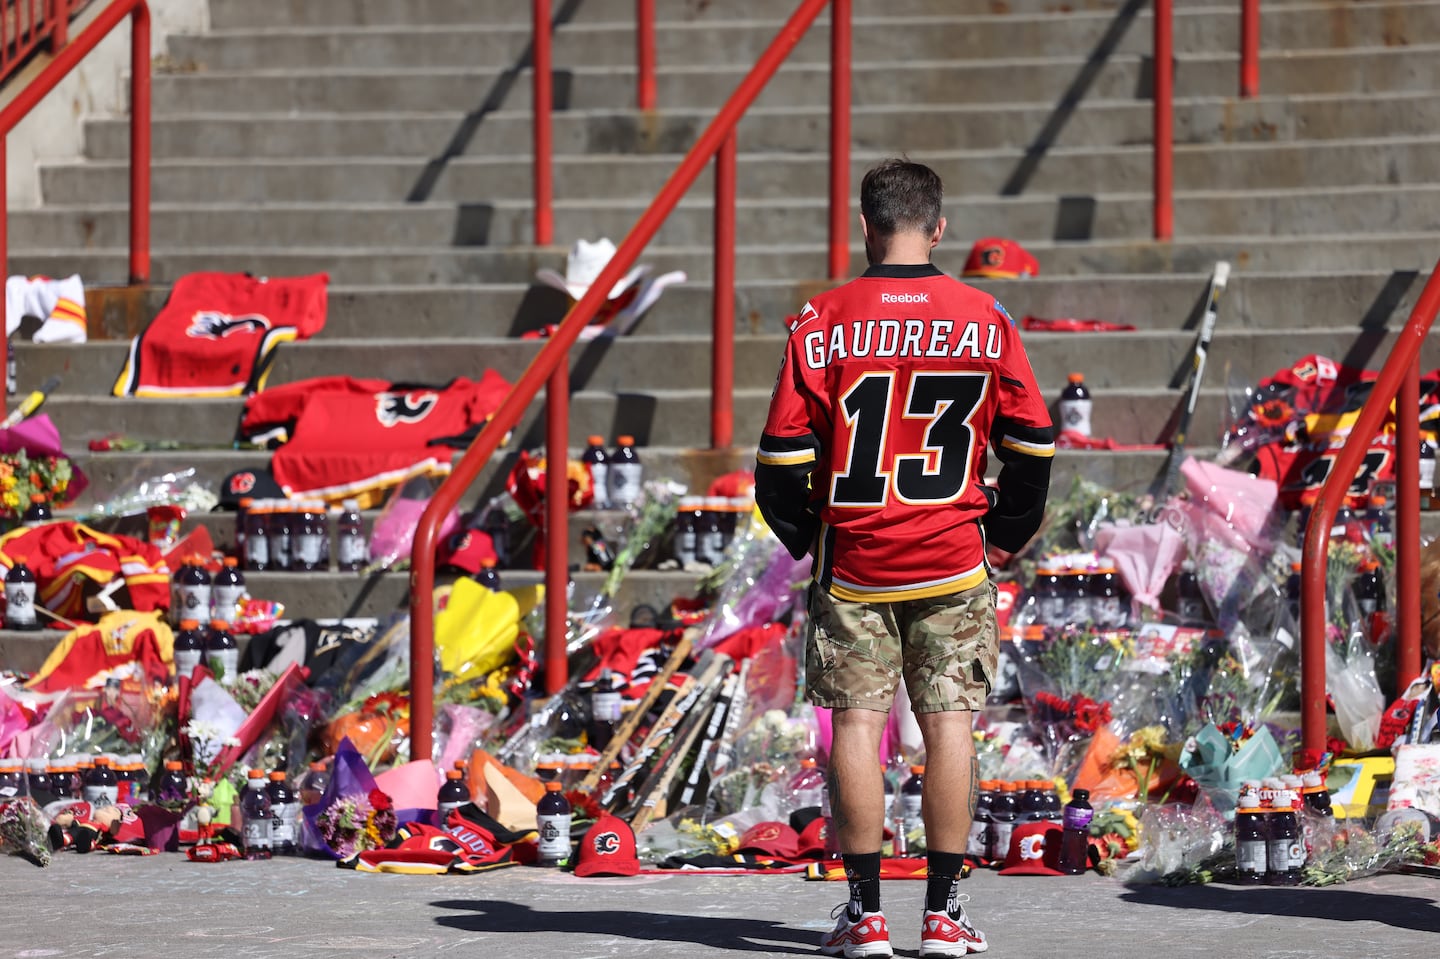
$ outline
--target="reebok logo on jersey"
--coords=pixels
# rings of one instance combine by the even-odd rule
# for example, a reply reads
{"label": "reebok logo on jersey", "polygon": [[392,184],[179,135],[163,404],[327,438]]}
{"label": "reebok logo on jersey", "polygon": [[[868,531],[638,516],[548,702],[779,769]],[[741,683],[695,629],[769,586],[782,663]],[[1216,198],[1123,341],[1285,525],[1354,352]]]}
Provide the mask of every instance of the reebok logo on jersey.
{"label": "reebok logo on jersey", "polygon": [[270,321],[264,316],[257,314],[250,314],[237,317],[219,311],[198,311],[193,315],[190,326],[186,329],[186,335],[193,338],[202,338],[215,340],[222,339],[240,330],[250,330],[263,334],[269,331],[271,327]]}
{"label": "reebok logo on jersey", "polygon": [[903,293],[899,294],[891,293],[880,293],[880,299],[882,303],[893,304],[909,304],[930,303],[929,293]]}
{"label": "reebok logo on jersey", "polygon": [[425,391],[414,391],[405,393],[384,392],[376,394],[376,418],[384,427],[393,427],[402,423],[415,424],[424,419],[434,410],[439,398],[435,392]]}

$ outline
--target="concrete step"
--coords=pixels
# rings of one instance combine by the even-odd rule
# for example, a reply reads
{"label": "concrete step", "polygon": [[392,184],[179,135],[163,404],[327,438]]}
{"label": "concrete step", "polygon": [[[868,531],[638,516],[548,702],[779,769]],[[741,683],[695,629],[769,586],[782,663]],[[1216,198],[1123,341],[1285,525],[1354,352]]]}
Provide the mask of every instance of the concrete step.
{"label": "concrete step", "polygon": [[[507,0],[413,0],[400,7],[386,0],[284,0],[259,7],[249,0],[210,0],[210,24],[216,29],[348,25],[409,27],[419,25],[527,24],[531,14],[528,6]],[[865,0],[853,4],[855,18],[963,15],[1048,13],[1066,15],[1078,10],[1112,10],[1123,5],[1115,0]],[[657,23],[698,21],[715,24],[731,20],[788,16],[796,5],[772,0],[728,0],[722,5],[703,0],[664,0],[656,6]],[[572,9],[575,23],[620,23],[634,26],[635,10],[632,0],[556,0],[552,5],[553,19]],[[1180,0],[1176,8],[1212,7],[1215,0]],[[1271,6],[1288,6],[1310,0],[1272,0]],[[817,25],[828,23],[828,12],[821,12]]]}
{"label": "concrete step", "polygon": [[[171,58],[185,69],[216,70],[362,68],[376,64],[462,67],[514,64],[531,40],[529,22],[489,23],[471,25],[406,23],[364,26],[325,24],[304,28],[268,26],[217,30],[203,36],[172,36],[167,43]],[[1126,23],[1114,45],[1116,53],[1149,55],[1153,45],[1153,28],[1148,8],[1121,22],[1111,10],[1021,14],[953,13],[936,4],[936,13],[919,16],[855,17],[852,28],[865,39],[855,50],[862,60],[969,60],[1013,56],[1067,56],[1096,46],[1119,23]],[[1393,46],[1433,41],[1440,36],[1440,4],[1421,2],[1341,7],[1312,3],[1262,7],[1260,33],[1265,51],[1334,47]],[[753,64],[782,26],[784,11],[774,4],[763,19],[699,20],[657,19],[656,27],[657,65]],[[636,65],[633,14],[608,23],[580,17],[554,32],[553,62],[560,68]],[[1182,6],[1174,13],[1174,45],[1177,55],[1238,51],[1240,19],[1231,6]],[[792,63],[829,61],[829,33],[824,27],[808,31],[789,55]]]}
{"label": "concrete step", "polygon": [[[154,155],[159,159],[199,158],[368,157],[433,157],[458,152],[473,155],[514,156],[516,145],[528,142],[532,122],[528,111],[502,111],[487,115],[471,137],[462,113],[352,114],[233,114],[224,118],[201,116],[163,116],[155,118],[152,134]],[[1147,102],[1086,100],[1069,113],[1060,113],[1052,103],[998,103],[964,106],[858,108],[852,112],[852,147],[864,151],[990,150],[1031,143],[1041,155],[1050,146],[1126,146],[1151,142],[1153,111]],[[1406,92],[1365,95],[1265,96],[1245,101],[1218,97],[1177,99],[1173,125],[1176,144],[1328,140],[1431,135],[1440,123],[1440,101],[1428,93]],[[556,115],[552,126],[556,154],[684,153],[711,119],[708,112],[672,110],[648,119],[629,111],[573,111]],[[812,108],[752,110],[740,124],[739,143],[745,151],[807,152],[828,141],[828,112]],[[128,156],[128,119],[108,118],[86,121],[86,157],[119,160]],[[1046,127],[1059,128],[1050,136],[1037,139]]]}
{"label": "concrete step", "polygon": [[[168,245],[256,247],[276,236],[297,247],[346,247],[357,250],[403,247],[505,247],[526,244],[534,229],[530,202],[504,201],[491,204],[376,204],[158,205],[152,209],[152,232]],[[1410,184],[1370,188],[1354,187],[1270,191],[1178,192],[1174,200],[1174,228],[1179,235],[1221,235],[1319,233],[1425,232],[1440,227],[1440,186]],[[981,225],[988,234],[1017,237],[1051,237],[1057,240],[1142,238],[1153,229],[1153,199],[1149,193],[1062,197],[1038,195],[998,198],[950,194],[943,210],[952,223]],[[107,248],[128,243],[129,207],[52,206],[15,213],[16,230],[31,248]],[[829,207],[823,200],[738,200],[736,236],[739,244],[801,245],[825,234]],[[554,205],[554,229],[560,237],[624,236],[645,210],[644,201],[589,201],[561,201]],[[702,246],[713,237],[712,203],[686,200],[668,218],[652,242],[665,246]]]}
{"label": "concrete step", "polygon": [[[509,340],[338,340],[323,338],[280,347],[269,381],[273,386],[315,376],[344,375],[371,376],[405,382],[440,382],[487,367],[518,371],[538,352],[538,343]],[[1178,328],[1183,317],[1176,315],[1174,330],[1096,334],[1024,332],[1024,343],[1039,384],[1057,391],[1070,371],[1084,371],[1092,388],[1125,387],[1165,388],[1189,362],[1195,333]],[[576,383],[591,391],[675,390],[707,385],[710,377],[710,339],[644,336],[624,338],[603,348],[577,348],[571,366]],[[54,374],[62,378],[60,396],[107,396],[127,351],[121,342],[94,342],[80,346],[16,344],[19,389],[23,394]],[[1294,360],[1295,330],[1248,330],[1234,323],[1228,290],[1221,325],[1209,356],[1211,371],[1230,370],[1230,378],[1249,383]],[[1368,351],[1376,369],[1394,344],[1396,333],[1373,329],[1316,327],[1312,319],[1304,328],[1306,351],[1337,358]],[[745,390],[770,388],[785,340],[779,334],[735,337],[735,386]],[[1440,342],[1425,342],[1420,360],[1426,369],[1440,366]]]}
{"label": "concrete step", "polygon": [[[1377,170],[1388,184],[1420,184],[1440,181],[1440,138],[1433,135],[1332,141],[1179,145],[1174,156],[1174,182],[1183,190],[1215,189],[1243,183],[1248,189],[1342,186],[1375,183]],[[369,203],[407,198],[424,176],[426,164],[417,159],[381,158],[352,160],[300,157],[239,162],[222,158],[157,161],[151,173],[154,203]],[[1024,173],[1023,190],[1052,194],[1081,189],[1101,193],[1122,192],[1148,180],[1153,170],[1153,152],[1149,146],[1055,148],[1027,163],[1024,151],[912,151],[907,155],[934,168],[947,184],[961,184],[971,194],[1002,193]],[[556,200],[652,198],[682,159],[678,156],[556,156],[554,186]],[[531,195],[531,162],[524,156],[464,156],[448,162],[428,197],[433,201],[475,202],[493,198]],[[737,195],[742,198],[823,197],[827,186],[815,171],[826,161],[806,154],[741,153],[738,164]],[[48,204],[116,204],[128,197],[128,160],[93,160],[41,166],[42,191]],[[851,177],[855,183],[881,156],[869,152],[852,156]],[[708,169],[687,196],[708,202],[713,187]]]}
{"label": "concrete step", "polygon": [[[494,68],[373,67],[365,70],[298,70],[189,73],[154,77],[153,92],[156,114],[345,113],[478,110],[501,78]],[[1012,56],[986,61],[919,60],[857,62],[851,73],[855,108],[889,106],[897,103],[945,105],[1051,101],[1065,95],[1077,78],[1093,67],[1084,57]],[[1264,62],[1264,88],[1267,95],[1363,93],[1432,90],[1440,76],[1440,47],[1431,44],[1399,48],[1373,47],[1339,50],[1293,50]],[[657,76],[660,109],[719,108],[737,87],[748,67],[704,65],[661,68]],[[566,110],[600,110],[632,105],[636,80],[633,68],[576,68],[556,74],[556,107]],[[782,69],[756,100],[756,107],[827,106],[830,93],[829,64],[793,63]],[[1194,54],[1176,61],[1175,94],[1183,97],[1225,96],[1237,85],[1235,54]],[[1115,54],[1090,79],[1085,95],[1093,100],[1147,99],[1150,83],[1148,59],[1139,54]],[[525,72],[503,100],[506,110],[529,110],[531,86]],[[243,85],[244,97],[234,94]]]}
{"label": "concrete step", "polygon": [[[459,339],[508,336],[562,319],[569,300],[549,287],[501,284],[484,286],[332,287],[329,294],[329,321],[322,338],[393,339],[397,331],[396,316],[405,316],[405,330],[418,339]],[[1232,328],[1289,329],[1297,326],[1346,327],[1397,325],[1404,323],[1424,282],[1411,273],[1360,273],[1347,270],[1305,275],[1233,273],[1224,301],[1225,325]],[[1143,330],[1173,330],[1198,317],[1197,304],[1205,288],[1207,274],[1093,276],[1081,279],[1046,274],[1021,281],[987,280],[968,281],[999,296],[1013,315],[1100,317],[1134,325]],[[835,284],[779,280],[745,282],[735,286],[738,334],[783,333],[785,317],[797,313],[807,297]],[[91,286],[88,298],[91,336],[129,339],[162,307],[169,287],[157,286],[137,291]],[[712,290],[705,284],[687,283],[668,289],[656,306],[641,319],[631,336],[710,336]],[[954,269],[953,256],[941,256]]]}
{"label": "concrete step", "polygon": [[[1179,237],[1168,244],[1138,238],[1070,243],[1016,236],[1038,259],[1044,271],[1057,275],[1124,274],[1166,272],[1207,272],[1217,259],[1227,259],[1239,270],[1314,272],[1326,271],[1431,270],[1440,251],[1440,232],[1372,233],[1359,245],[1353,235]],[[152,278],[161,284],[200,270],[242,271],[276,276],[328,271],[335,282],[344,284],[491,283],[532,275],[537,266],[555,264],[556,251],[518,247],[510,249],[398,248],[391,250],[238,248],[178,249],[157,246],[152,252]],[[63,275],[78,271],[93,283],[122,284],[128,274],[128,255],[124,247],[86,250],[62,249],[12,250],[11,269],[15,273]],[[743,282],[784,277],[819,278],[826,272],[824,248],[820,245],[771,247],[751,246],[737,248],[736,271]],[[704,282],[712,274],[710,249],[654,247],[646,251],[642,260],[658,271],[684,269],[692,280]],[[935,264],[950,272],[961,270],[969,245],[937,254]],[[863,248],[852,243],[850,274],[864,269]],[[976,232],[990,232],[977,223]]]}

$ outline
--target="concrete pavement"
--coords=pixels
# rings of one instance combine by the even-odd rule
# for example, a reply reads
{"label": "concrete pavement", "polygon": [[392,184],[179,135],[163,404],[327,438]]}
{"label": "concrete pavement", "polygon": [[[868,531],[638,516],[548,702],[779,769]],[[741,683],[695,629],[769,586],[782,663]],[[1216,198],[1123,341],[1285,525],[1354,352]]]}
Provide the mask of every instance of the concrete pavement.
{"label": "concrete pavement", "polygon": [[[795,876],[644,876],[627,879],[585,879],[522,866],[474,876],[434,877],[362,875],[315,860],[194,864],[173,853],[144,859],[65,854],[43,871],[13,856],[0,859],[0,915],[6,919],[0,958],[137,957],[148,959],[324,959],[328,957],[541,956],[551,959],[622,956],[675,957],[814,955],[832,907],[846,895],[842,884],[804,881]],[[1047,959],[1051,957],[1285,959],[1431,959],[1440,941],[1440,881],[1425,877],[1389,874],[1326,889],[1128,886],[1092,875],[1077,879],[1012,877],[983,873],[963,882],[975,921],[989,934],[996,959]],[[890,882],[884,895],[898,956],[916,956],[923,882]]]}

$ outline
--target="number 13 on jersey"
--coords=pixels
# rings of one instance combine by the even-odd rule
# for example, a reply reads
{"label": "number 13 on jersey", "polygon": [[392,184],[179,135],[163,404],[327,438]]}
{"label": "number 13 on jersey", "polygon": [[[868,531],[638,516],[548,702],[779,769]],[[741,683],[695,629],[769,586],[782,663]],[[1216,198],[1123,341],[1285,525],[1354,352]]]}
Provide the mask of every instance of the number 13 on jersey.
{"label": "number 13 on jersey", "polygon": [[[839,406],[845,428],[839,441],[845,448],[843,468],[832,475],[829,503],[835,508],[879,508],[887,505],[892,497],[906,505],[945,505],[959,500],[970,482],[976,443],[975,415],[980,411],[991,389],[991,373],[978,371],[915,371],[906,380],[899,371],[864,372],[841,394]],[[892,424],[892,411],[899,404],[899,421]]]}

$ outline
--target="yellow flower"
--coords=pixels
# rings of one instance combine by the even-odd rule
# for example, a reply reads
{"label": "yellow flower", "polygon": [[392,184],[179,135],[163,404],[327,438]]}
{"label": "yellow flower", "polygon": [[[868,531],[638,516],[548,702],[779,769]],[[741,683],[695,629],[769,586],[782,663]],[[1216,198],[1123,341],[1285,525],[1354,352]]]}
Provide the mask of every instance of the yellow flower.
{"label": "yellow flower", "polygon": [[20,504],[20,499],[18,494],[12,490],[7,490],[0,499],[8,509],[17,509]]}

